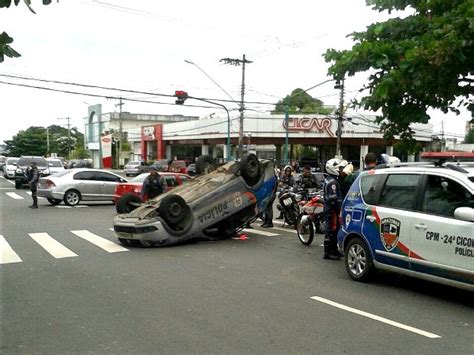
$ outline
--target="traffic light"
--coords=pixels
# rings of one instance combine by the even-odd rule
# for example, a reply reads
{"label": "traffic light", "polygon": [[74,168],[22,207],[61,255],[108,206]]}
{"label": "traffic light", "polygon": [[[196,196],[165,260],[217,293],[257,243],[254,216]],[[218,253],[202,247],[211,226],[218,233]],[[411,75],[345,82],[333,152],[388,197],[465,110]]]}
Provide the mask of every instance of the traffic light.
{"label": "traffic light", "polygon": [[175,102],[175,103],[180,105],[184,104],[185,100],[189,97],[188,96],[187,92],[183,91],[175,91],[175,97],[178,99]]}

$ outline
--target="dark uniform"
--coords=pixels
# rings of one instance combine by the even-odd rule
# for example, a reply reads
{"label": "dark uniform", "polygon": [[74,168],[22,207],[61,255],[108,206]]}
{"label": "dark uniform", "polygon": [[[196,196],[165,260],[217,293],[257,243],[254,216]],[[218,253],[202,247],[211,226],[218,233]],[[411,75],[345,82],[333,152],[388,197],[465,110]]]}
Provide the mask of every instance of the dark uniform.
{"label": "dark uniform", "polygon": [[28,207],[33,208],[38,208],[37,187],[40,175],[36,165],[36,163],[32,162],[30,167],[28,168],[27,173],[27,181],[29,185],[31,193],[32,193],[33,204]]}
{"label": "dark uniform", "polygon": [[291,175],[284,174],[280,177],[279,184],[282,186],[293,186],[295,181],[293,176]]}
{"label": "dark uniform", "polygon": [[161,194],[164,190],[161,181],[161,177],[158,173],[154,174],[152,173],[145,179],[142,186],[141,195],[142,200],[143,200],[145,195],[147,195],[149,200]]}
{"label": "dark uniform", "polygon": [[340,226],[339,215],[343,197],[340,184],[338,180],[335,176],[330,175],[325,179],[324,192],[324,209],[325,225],[324,254],[324,259],[339,259],[341,256],[337,249],[337,234]]}

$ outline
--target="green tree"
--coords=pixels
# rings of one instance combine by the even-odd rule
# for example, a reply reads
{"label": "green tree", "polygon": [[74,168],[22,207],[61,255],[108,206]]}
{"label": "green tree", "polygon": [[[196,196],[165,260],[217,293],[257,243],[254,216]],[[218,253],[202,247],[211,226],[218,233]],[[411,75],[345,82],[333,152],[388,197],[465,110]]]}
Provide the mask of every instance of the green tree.
{"label": "green tree", "polygon": [[470,129],[468,133],[466,135],[464,141],[464,143],[469,144],[474,144],[474,129]]}
{"label": "green tree", "polygon": [[386,21],[369,25],[365,32],[357,32],[350,34],[356,43],[350,50],[338,51],[330,48],[324,55],[326,61],[331,63],[328,71],[337,81],[356,73],[371,70],[368,82],[362,89],[367,89],[368,93],[365,97],[353,102],[353,106],[382,112],[378,118],[387,139],[399,133],[403,139],[412,140],[412,132],[409,125],[414,122],[427,123],[430,117],[427,113],[428,107],[440,109],[444,112],[452,111],[459,114],[458,105],[473,106],[472,100],[468,96],[473,94],[474,46],[474,0],[366,0],[367,4],[377,11],[409,10],[411,14],[403,18],[393,18]]}
{"label": "green tree", "polygon": [[291,114],[299,113],[328,114],[334,110],[332,108],[324,107],[322,101],[316,98],[312,97],[301,88],[297,88],[291,92],[291,94],[286,96],[283,100],[279,100],[276,104],[273,113],[285,113],[286,106],[288,105],[288,112]]}
{"label": "green tree", "polygon": [[[5,32],[0,34],[0,63],[4,61],[5,56],[13,58],[22,56],[16,51],[10,45],[14,40]],[[8,8],[12,5],[12,0],[4,0],[0,0],[0,8]],[[31,6],[31,0],[23,0],[24,2],[31,12],[36,13]],[[49,5],[53,0],[42,0],[44,5]],[[19,4],[20,0],[13,0],[15,6]]]}

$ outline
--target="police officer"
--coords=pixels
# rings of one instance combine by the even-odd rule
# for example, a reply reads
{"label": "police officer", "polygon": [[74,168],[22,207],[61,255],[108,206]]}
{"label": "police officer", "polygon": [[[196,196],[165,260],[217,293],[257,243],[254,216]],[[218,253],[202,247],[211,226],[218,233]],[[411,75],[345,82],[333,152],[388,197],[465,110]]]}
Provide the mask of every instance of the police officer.
{"label": "police officer", "polygon": [[158,173],[156,167],[150,167],[150,173],[148,177],[144,180],[141,191],[141,198],[143,201],[146,194],[149,200],[159,195],[164,191],[161,179],[161,177]]}
{"label": "police officer", "polygon": [[30,164],[30,166],[27,171],[27,181],[30,188],[31,194],[33,200],[33,204],[28,208],[36,209],[38,208],[37,187],[40,175],[38,170],[37,167],[37,163],[33,161]]}
{"label": "police officer", "polygon": [[337,248],[337,234],[340,226],[339,221],[339,215],[343,197],[339,180],[340,174],[345,166],[348,164],[347,161],[337,158],[327,160],[326,167],[326,172],[330,175],[325,179],[324,192],[324,207],[325,227],[324,250],[324,259],[330,259],[337,260],[342,257]]}
{"label": "police officer", "polygon": [[298,184],[304,188],[305,190],[310,188],[314,188],[318,187],[318,183],[315,176],[311,173],[311,169],[309,165],[304,165],[302,174],[299,176],[298,180]]}
{"label": "police officer", "polygon": [[[278,185],[280,188],[287,187],[291,187],[294,185],[295,181],[293,175],[293,171],[290,165],[286,165],[283,172],[279,179]],[[283,213],[280,209],[280,215],[275,219],[282,219],[284,218]]]}

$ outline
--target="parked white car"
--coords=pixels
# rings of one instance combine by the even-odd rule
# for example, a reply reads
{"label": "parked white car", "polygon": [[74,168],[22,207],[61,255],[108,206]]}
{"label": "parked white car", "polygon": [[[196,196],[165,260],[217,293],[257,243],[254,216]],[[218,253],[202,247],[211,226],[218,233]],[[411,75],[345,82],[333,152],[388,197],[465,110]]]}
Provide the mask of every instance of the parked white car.
{"label": "parked white car", "polygon": [[51,175],[61,172],[65,170],[63,163],[60,159],[56,158],[47,158],[46,161],[47,161],[50,172],[50,176]]}
{"label": "parked white car", "polygon": [[19,159],[20,158],[12,157],[10,158],[9,158],[5,161],[5,165],[3,167],[3,173],[5,178],[14,178],[15,176],[15,172],[17,167],[17,163]]}

